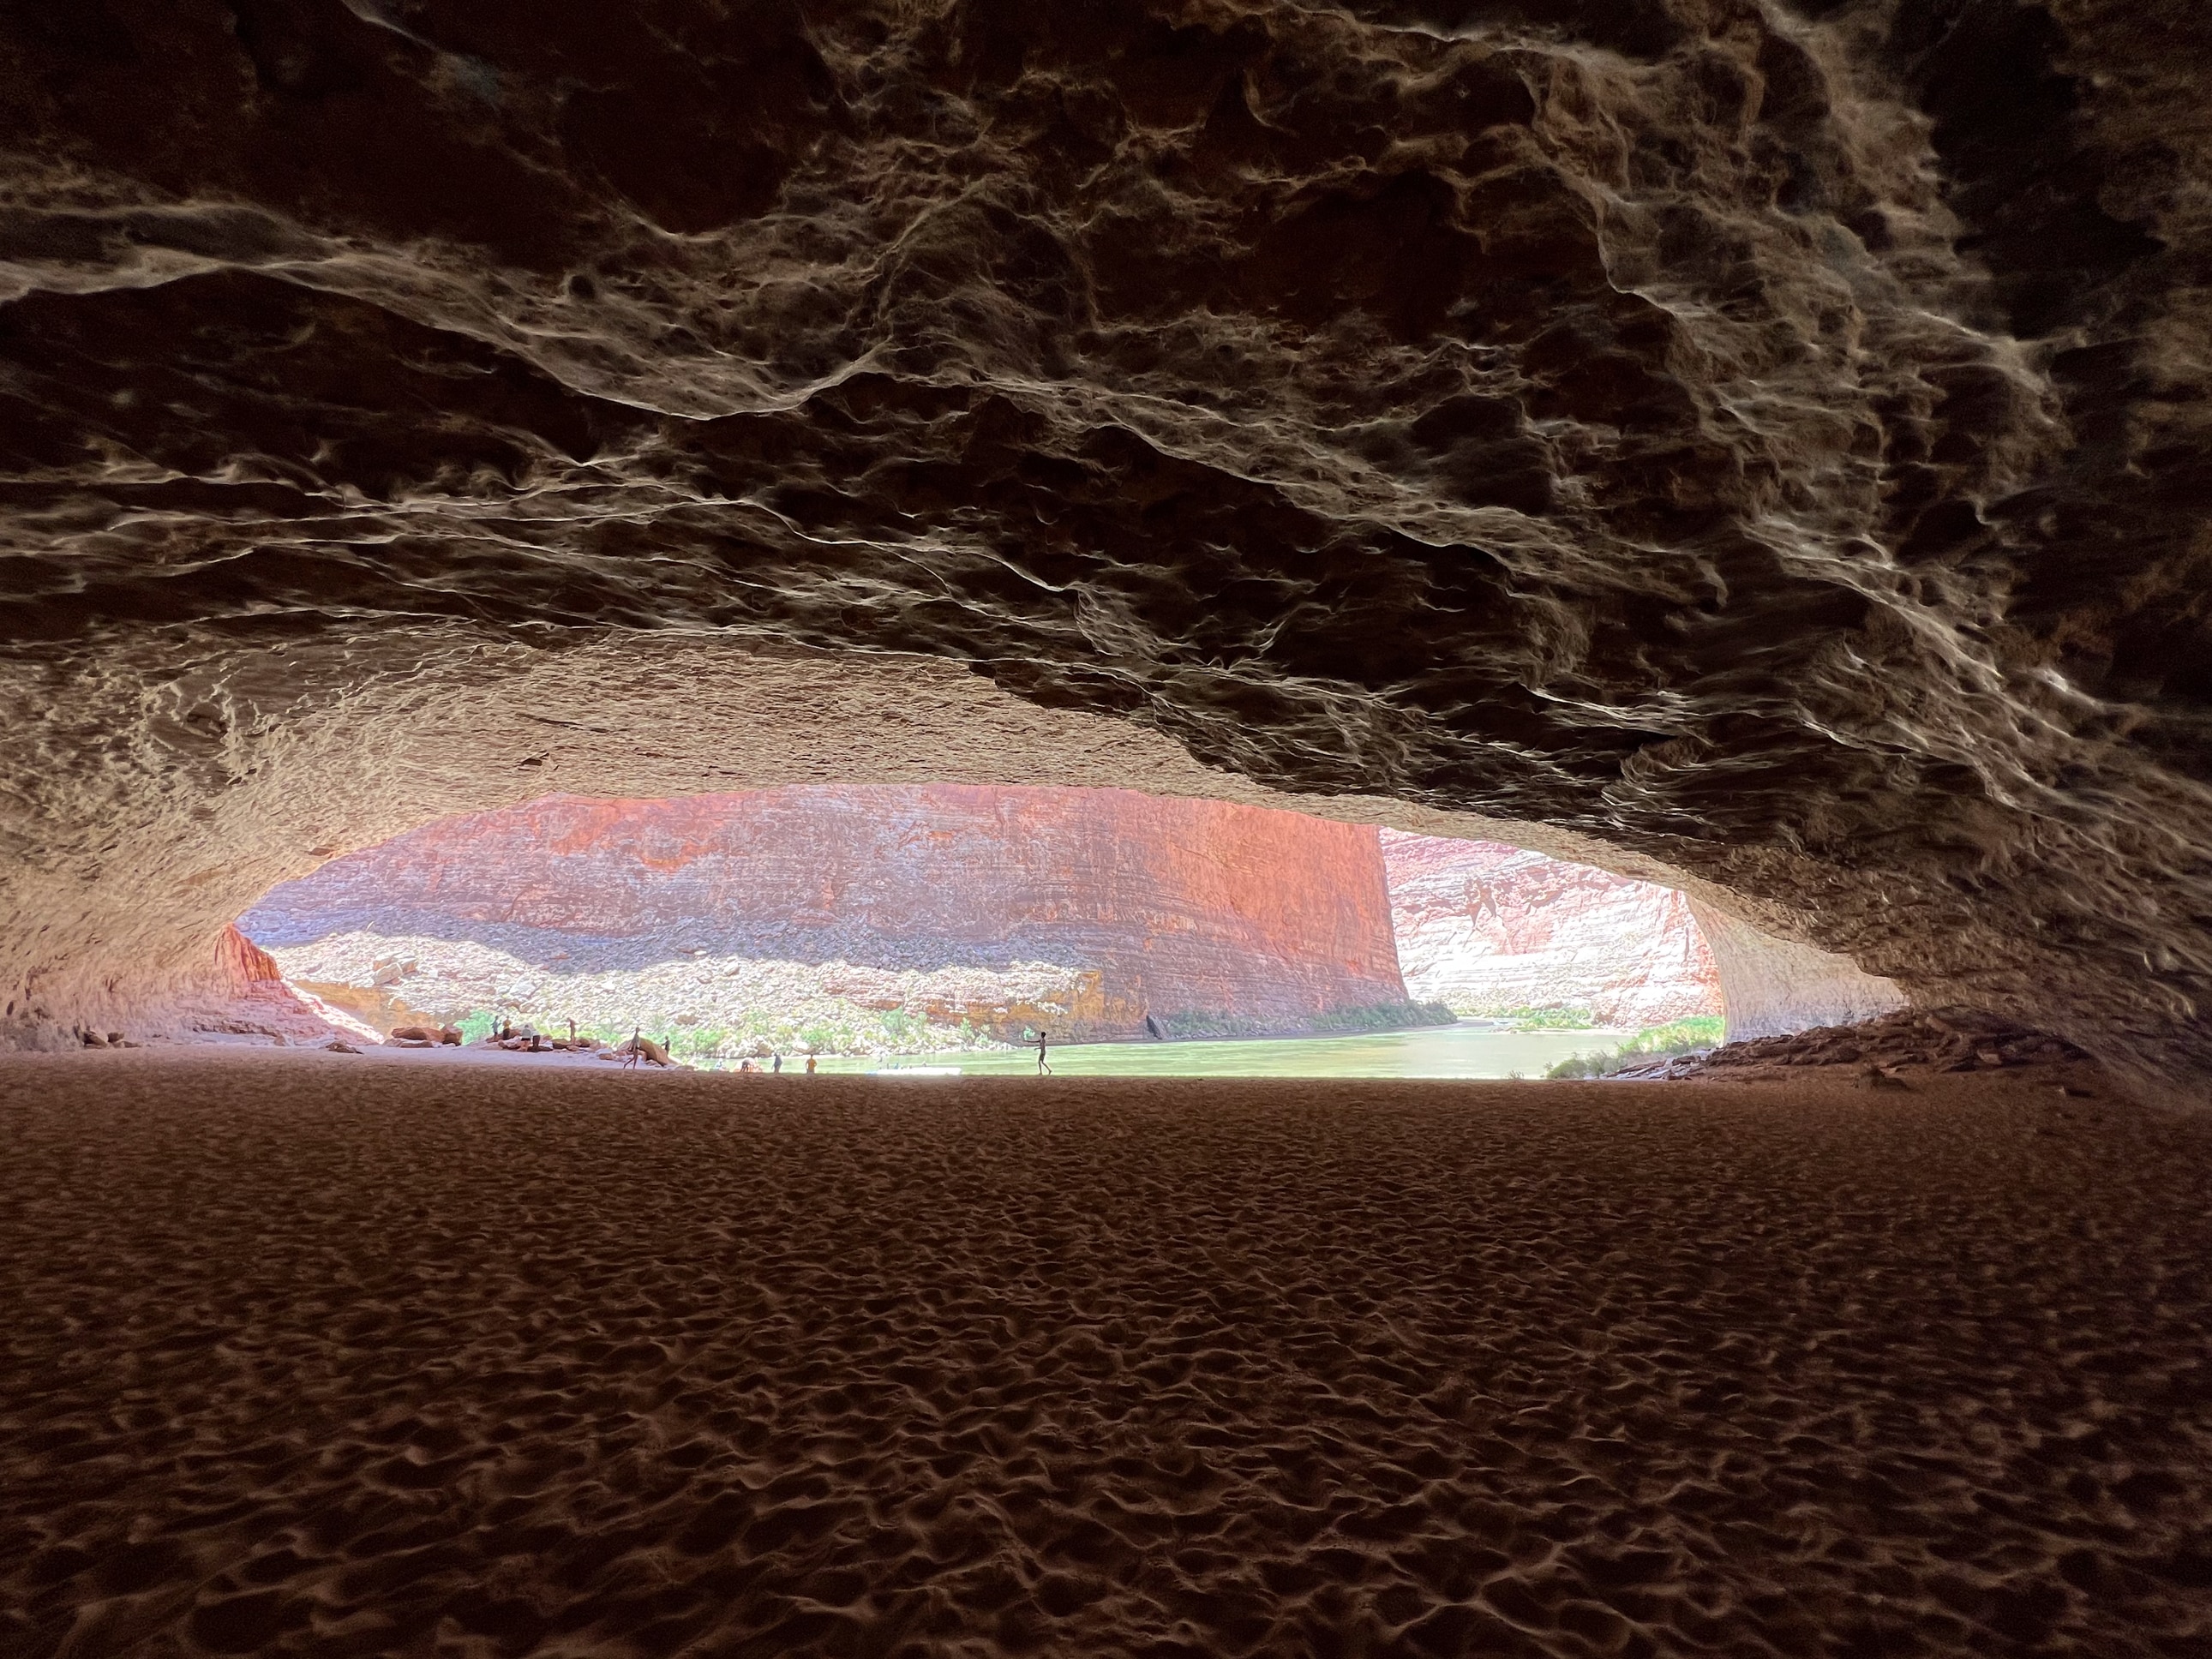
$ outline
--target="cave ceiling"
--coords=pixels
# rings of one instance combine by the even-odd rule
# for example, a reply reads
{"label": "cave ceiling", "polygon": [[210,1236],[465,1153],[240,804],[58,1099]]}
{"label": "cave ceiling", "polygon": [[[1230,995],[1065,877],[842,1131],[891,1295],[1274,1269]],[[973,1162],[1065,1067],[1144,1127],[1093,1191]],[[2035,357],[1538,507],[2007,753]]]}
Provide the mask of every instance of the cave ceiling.
{"label": "cave ceiling", "polygon": [[2212,30],[2181,1],[1436,0],[1358,6],[1249,0],[600,5],[514,0],[27,0],[0,13],[0,647],[64,719],[72,675],[138,673],[222,650],[367,661],[379,639],[574,643],[653,630],[844,653],[918,653],[966,665],[1030,702],[1134,719],[1211,765],[1282,790],[1368,795],[1564,827],[1784,904],[1878,971],[2022,1006],[2077,1036],[2163,1045],[2168,1074],[2212,1056],[2190,1031],[2212,982],[2208,647]]}

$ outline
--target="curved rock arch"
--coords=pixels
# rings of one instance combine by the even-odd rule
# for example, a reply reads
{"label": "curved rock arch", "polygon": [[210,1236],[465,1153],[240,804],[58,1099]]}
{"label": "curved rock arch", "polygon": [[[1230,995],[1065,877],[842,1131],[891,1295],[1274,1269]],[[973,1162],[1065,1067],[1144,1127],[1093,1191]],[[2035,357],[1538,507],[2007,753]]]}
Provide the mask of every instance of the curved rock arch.
{"label": "curved rock arch", "polygon": [[[946,690],[959,665],[1042,711],[992,717],[986,747],[1143,781],[1187,768],[1411,826],[1479,811],[1517,825],[1509,837],[1686,886],[1775,935],[1844,952],[1917,999],[1989,1006],[2077,1041],[2147,1086],[2195,1094],[2212,1068],[2212,68],[2190,0],[888,0],[823,9],[658,0],[623,28],[601,9],[100,0],[0,25],[0,665],[15,738],[0,767],[6,998],[20,1014],[120,1006],[187,968],[202,924],[314,854],[455,805],[497,804],[483,756],[458,753],[493,720],[551,721],[531,792],[597,770],[610,789],[665,791],[718,776],[719,682],[773,684],[751,653],[822,649],[877,714],[829,700],[790,775],[848,776],[861,719],[969,706]],[[763,690],[754,729],[797,706]]]}
{"label": "curved rock arch", "polygon": [[[1509,842],[1689,890],[1715,953],[1735,1034],[1746,1036],[1858,1017],[1897,1005],[1899,992],[1838,956],[1761,930],[1788,922],[1788,913],[1583,835],[1368,797],[1287,794],[1200,764],[1153,730],[1087,712],[1038,708],[939,659],[750,650],[719,638],[641,635],[516,647],[425,632],[403,642],[395,664],[376,671],[353,652],[215,650],[192,672],[165,684],[111,675],[46,700],[112,730],[138,711],[126,761],[94,776],[58,777],[38,872],[12,884],[6,949],[22,969],[5,990],[20,1042],[52,1025],[159,1027],[167,1004],[224,989],[233,965],[214,948],[227,925],[269,889],[334,857],[453,813],[517,805],[551,792],[647,798],[809,782],[962,782],[1114,787],[1273,806],[1433,834]],[[72,845],[60,815],[81,820]]]}

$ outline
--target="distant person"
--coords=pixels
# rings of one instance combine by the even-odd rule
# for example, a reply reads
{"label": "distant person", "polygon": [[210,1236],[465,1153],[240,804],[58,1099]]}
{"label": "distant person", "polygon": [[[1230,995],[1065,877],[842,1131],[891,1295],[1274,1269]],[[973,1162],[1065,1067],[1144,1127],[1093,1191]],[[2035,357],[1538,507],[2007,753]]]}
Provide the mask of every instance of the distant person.
{"label": "distant person", "polygon": [[772,1053],[770,1069],[771,1074],[780,1074],[782,1064],[780,1052]]}
{"label": "distant person", "polygon": [[805,1068],[805,1074],[811,1075],[817,1073],[817,1066],[816,1056],[811,1054],[806,1058]]}
{"label": "distant person", "polygon": [[1036,1044],[1037,1051],[1037,1074],[1041,1076],[1051,1075],[1052,1072],[1047,1060],[1048,1036],[1044,1030],[1040,1029],[1037,1034]]}
{"label": "distant person", "polygon": [[754,1070],[750,1058],[741,1058],[739,1066],[738,1069],[740,1073],[750,1073]]}

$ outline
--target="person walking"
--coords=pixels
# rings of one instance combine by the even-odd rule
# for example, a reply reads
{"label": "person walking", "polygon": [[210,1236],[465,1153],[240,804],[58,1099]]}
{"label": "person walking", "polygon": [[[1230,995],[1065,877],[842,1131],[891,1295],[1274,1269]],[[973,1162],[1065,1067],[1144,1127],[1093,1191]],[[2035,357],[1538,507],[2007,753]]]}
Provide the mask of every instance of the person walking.
{"label": "person walking", "polygon": [[806,1058],[805,1070],[806,1074],[811,1075],[817,1073],[817,1059],[814,1054],[809,1054]]}
{"label": "person walking", "polygon": [[1052,1075],[1052,1072],[1047,1060],[1048,1034],[1044,1029],[1040,1028],[1037,1033],[1036,1045],[1037,1048],[1037,1075],[1042,1076]]}

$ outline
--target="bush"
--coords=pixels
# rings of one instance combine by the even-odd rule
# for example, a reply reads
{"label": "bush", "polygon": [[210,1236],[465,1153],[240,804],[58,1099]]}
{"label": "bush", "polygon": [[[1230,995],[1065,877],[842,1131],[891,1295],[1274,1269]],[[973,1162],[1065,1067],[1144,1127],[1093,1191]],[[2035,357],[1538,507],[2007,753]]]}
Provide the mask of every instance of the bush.
{"label": "bush", "polygon": [[1316,1017],[1310,1025],[1315,1033],[1398,1030],[1455,1024],[1458,1017],[1443,1003],[1421,1003],[1407,1001],[1332,1011]]}
{"label": "bush", "polygon": [[1725,1039],[1725,1021],[1722,1016],[1697,1016],[1642,1030],[1622,1052],[1673,1054],[1719,1046]]}
{"label": "bush", "polygon": [[1586,1008],[1555,1005],[1540,1007],[1517,1007],[1487,1016],[1523,1030],[1577,1030],[1592,1029],[1597,1024],[1591,1012]]}
{"label": "bush", "polygon": [[687,1028],[676,1030],[666,1046],[672,1056],[693,1060],[720,1059],[724,1045],[730,1041],[730,1034],[719,1029],[710,1030]]}
{"label": "bush", "polygon": [[1548,1079],[1603,1078],[1640,1061],[1708,1051],[1725,1040],[1725,1021],[1719,1016],[1697,1016],[1640,1030],[1633,1038],[1614,1048],[1595,1054],[1572,1056],[1553,1066],[1545,1073]]}
{"label": "bush", "polygon": [[1459,1017],[1443,1002],[1421,1003],[1408,1000],[1330,1010],[1304,1018],[1267,1018],[1206,1010],[1176,1010],[1153,1016],[1167,1040],[1269,1040],[1364,1032],[1382,1032],[1455,1024]]}

